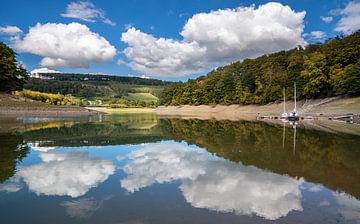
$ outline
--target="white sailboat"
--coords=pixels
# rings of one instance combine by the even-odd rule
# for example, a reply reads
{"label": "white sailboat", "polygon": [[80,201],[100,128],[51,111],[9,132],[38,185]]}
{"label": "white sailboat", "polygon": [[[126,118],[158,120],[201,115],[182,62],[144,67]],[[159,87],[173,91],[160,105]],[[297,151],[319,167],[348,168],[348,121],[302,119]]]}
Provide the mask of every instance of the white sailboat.
{"label": "white sailboat", "polygon": [[298,121],[299,119],[299,114],[298,116],[296,105],[297,107],[296,102],[297,104],[296,99],[296,84],[294,81],[294,110],[291,112],[290,113],[288,116],[288,120],[291,121]]}
{"label": "white sailboat", "polygon": [[286,103],[285,90],[285,86],[283,89],[283,112],[280,117],[281,120],[287,120],[288,116],[287,112],[286,111]]}

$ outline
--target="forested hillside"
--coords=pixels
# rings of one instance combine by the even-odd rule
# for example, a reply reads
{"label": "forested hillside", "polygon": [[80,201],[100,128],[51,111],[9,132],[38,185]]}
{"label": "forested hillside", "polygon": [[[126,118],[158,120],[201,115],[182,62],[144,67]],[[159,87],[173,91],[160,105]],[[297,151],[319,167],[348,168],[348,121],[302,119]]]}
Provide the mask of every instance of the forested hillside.
{"label": "forested hillside", "polygon": [[92,97],[118,97],[126,96],[130,93],[150,93],[154,95],[159,95],[165,85],[170,83],[161,80],[151,79],[147,79],[136,77],[126,77],[102,75],[86,74],[73,74],[51,73],[42,73],[38,75],[42,78],[30,78],[24,87],[26,89],[43,92],[50,93],[70,94],[74,96],[87,98]]}
{"label": "forested hillside", "polygon": [[298,91],[298,98],[302,99],[307,98],[319,98],[340,95],[347,95],[356,96],[360,95],[360,32],[358,32],[346,37],[339,37],[329,40],[322,44],[313,44],[309,45],[304,48],[300,47],[290,50],[262,56],[255,59],[247,59],[241,62],[236,62],[209,72],[206,76],[202,76],[194,80],[190,80],[184,83],[175,83],[167,87],[164,91],[161,97],[161,103],[167,105],[173,105],[188,104],[192,105],[209,104],[249,104],[253,103],[258,104],[263,104],[282,99],[282,88],[286,87],[286,97],[289,99],[293,98],[293,82],[296,82]]}

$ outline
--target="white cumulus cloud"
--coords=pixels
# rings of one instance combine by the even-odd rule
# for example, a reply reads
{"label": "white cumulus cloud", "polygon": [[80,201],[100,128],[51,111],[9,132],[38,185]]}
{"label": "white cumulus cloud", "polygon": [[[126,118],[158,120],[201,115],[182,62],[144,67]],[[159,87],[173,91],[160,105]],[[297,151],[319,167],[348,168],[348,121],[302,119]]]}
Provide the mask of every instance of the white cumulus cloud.
{"label": "white cumulus cloud", "polygon": [[342,16],[336,25],[335,31],[344,33],[345,34],[351,34],[351,33],[360,29],[360,1],[353,1],[348,3],[344,9],[339,9],[335,10],[336,14],[340,15]]}
{"label": "white cumulus cloud", "polygon": [[202,71],[237,60],[256,57],[264,54],[292,48],[298,45],[305,45],[306,43],[302,36],[305,12],[295,12],[288,6],[273,2],[258,6],[258,9],[254,6],[246,7],[239,7],[235,9],[223,9],[206,13],[201,13],[193,15],[186,23],[180,33],[183,39],[179,40],[164,38],[157,38],[132,27],[122,34],[121,40],[129,45],[123,52],[131,61],[129,64],[131,68],[153,76],[181,76]]}
{"label": "white cumulus cloud", "polygon": [[0,27],[0,34],[15,35],[22,33],[22,30],[16,26],[6,26],[4,27]]}
{"label": "white cumulus cloud", "polygon": [[196,42],[182,42],[172,39],[160,38],[156,38],[151,35],[142,32],[134,28],[130,28],[128,31],[122,34],[121,40],[130,46],[124,50],[124,54],[132,61],[129,64],[132,69],[153,75],[176,75],[180,76],[192,72],[198,72],[205,69],[207,63],[203,61],[207,49],[199,46]]}
{"label": "white cumulus cloud", "polygon": [[63,17],[68,18],[73,18],[89,22],[95,22],[96,20],[100,20],[105,23],[113,26],[117,25],[114,22],[107,18],[106,18],[104,10],[95,7],[95,6],[92,2],[88,1],[80,1],[76,2],[72,2],[67,5],[66,12],[60,15]]}
{"label": "white cumulus cloud", "polygon": [[91,188],[96,186],[107,179],[112,174],[115,172],[115,167],[110,160],[107,160],[99,158],[90,158],[88,152],[68,152],[64,153],[50,152],[42,153],[39,155],[43,162],[38,164],[22,168],[17,172],[17,178],[23,179],[28,186],[29,190],[37,194],[52,195],[58,195],[60,196],[65,195],[73,197],[78,197],[83,195]]}
{"label": "white cumulus cloud", "polygon": [[133,192],[156,183],[163,183],[177,180],[181,181],[180,188],[187,202],[193,206],[199,208],[206,208],[210,210],[241,215],[257,215],[266,219],[273,220],[285,216],[292,210],[298,211],[302,211],[301,200],[301,193],[300,186],[303,180],[298,180],[285,176],[276,174],[256,168],[252,166],[244,166],[241,164],[228,161],[222,158],[218,158],[203,150],[181,144],[152,144],[146,146],[139,150],[131,152],[128,156],[129,162],[125,165],[123,169],[128,176],[121,181],[121,186],[128,190],[129,192]]}
{"label": "white cumulus cloud", "polygon": [[88,68],[93,63],[100,63],[111,60],[116,54],[116,49],[103,37],[98,34],[91,31],[87,26],[77,23],[64,24],[60,23],[53,23],[41,24],[39,23],[30,28],[28,33],[21,39],[20,38],[15,40],[14,45],[20,52],[26,52],[38,55],[43,57],[40,63],[41,66],[51,68],[63,67],[76,68]]}

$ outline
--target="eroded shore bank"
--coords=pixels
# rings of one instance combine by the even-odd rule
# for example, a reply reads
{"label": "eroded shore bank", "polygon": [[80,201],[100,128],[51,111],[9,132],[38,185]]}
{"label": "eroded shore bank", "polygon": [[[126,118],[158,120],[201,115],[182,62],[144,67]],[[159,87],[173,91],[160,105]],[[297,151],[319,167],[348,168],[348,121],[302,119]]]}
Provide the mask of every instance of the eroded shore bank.
{"label": "eroded shore bank", "polygon": [[[235,120],[239,119],[254,120],[258,116],[279,116],[283,111],[283,102],[273,103],[265,105],[211,105],[206,105],[192,106],[188,105],[176,106],[160,106],[154,111],[159,115],[189,117],[209,118]],[[327,117],[347,113],[360,114],[360,97],[348,98],[334,97],[330,98],[311,100],[302,100],[297,102],[297,109],[301,116],[310,116]],[[290,112],[294,107],[294,102],[289,100],[286,104],[287,112]]]}

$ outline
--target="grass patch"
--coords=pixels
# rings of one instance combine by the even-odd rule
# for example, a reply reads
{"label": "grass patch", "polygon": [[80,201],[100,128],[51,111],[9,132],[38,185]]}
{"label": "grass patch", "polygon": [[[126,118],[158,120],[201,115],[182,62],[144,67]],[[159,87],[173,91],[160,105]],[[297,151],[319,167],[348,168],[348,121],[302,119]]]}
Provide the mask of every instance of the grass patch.
{"label": "grass patch", "polygon": [[128,100],[133,100],[137,101],[135,100],[142,101],[158,101],[158,98],[150,93],[129,93],[128,96],[126,96],[122,97]]}

